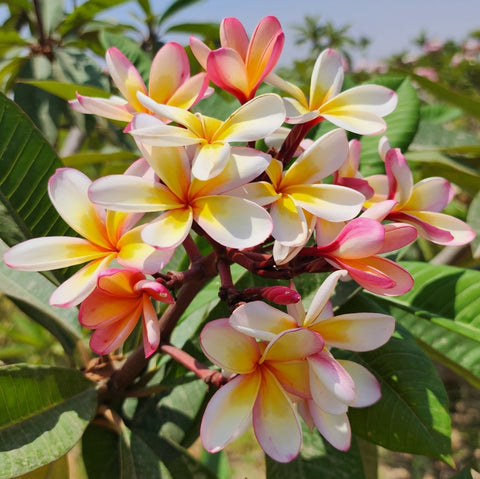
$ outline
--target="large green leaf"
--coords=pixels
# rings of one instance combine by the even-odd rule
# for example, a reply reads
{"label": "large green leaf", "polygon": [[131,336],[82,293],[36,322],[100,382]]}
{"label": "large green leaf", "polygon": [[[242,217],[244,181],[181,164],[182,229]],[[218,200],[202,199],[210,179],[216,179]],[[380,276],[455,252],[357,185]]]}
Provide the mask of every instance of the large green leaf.
{"label": "large green leaf", "polygon": [[445,154],[440,150],[431,150],[413,151],[413,150],[406,153],[405,157],[415,170],[424,178],[431,176],[441,176],[454,183],[470,193],[475,194],[480,190],[480,173],[475,169],[451,158]]}
{"label": "large green leaf", "polygon": [[[398,104],[395,110],[385,118],[387,125],[387,129],[385,133],[392,147],[400,148],[402,151],[406,151],[413,139],[416,133],[420,117],[420,102],[416,92],[408,78],[401,79],[397,79],[386,77],[381,77],[373,79],[372,83],[384,85],[395,90],[398,96]],[[362,173],[365,176],[380,173],[384,173],[384,165],[378,154],[378,143],[381,135],[379,135],[361,137],[361,154],[360,165]]]}
{"label": "large green leaf", "polygon": [[401,263],[411,272],[415,280],[415,285],[409,293],[398,297],[375,299],[411,331],[420,343],[433,357],[460,374],[480,389],[480,272],[456,267],[412,262]]}
{"label": "large green leaf", "polygon": [[77,443],[97,409],[97,394],[94,384],[89,381],[78,370],[49,367],[35,367],[27,365],[15,365],[0,367],[0,440],[0,478],[6,479],[20,475],[56,460],[67,452]]}
{"label": "large green leaf", "polygon": [[[82,338],[80,326],[77,317],[79,311],[75,308],[59,308],[50,306],[48,300],[55,287],[52,283],[39,273],[31,272],[22,272],[10,269],[1,260],[0,265],[0,291],[7,296],[27,315],[43,326],[59,340],[67,354],[71,355],[75,352],[78,341]],[[0,256],[8,249],[0,239]]]}
{"label": "large green leaf", "polygon": [[266,475],[267,479],[315,479],[319,478],[326,479],[363,479],[365,478],[362,460],[355,440],[353,440],[350,449],[346,452],[339,451],[328,444],[316,431],[312,433],[305,427],[303,427],[303,445],[299,456],[291,462],[284,464],[274,461],[266,455]]}
{"label": "large green leaf", "polygon": [[480,256],[480,193],[477,193],[470,205],[468,213],[467,220],[470,225],[476,233],[476,237],[474,239],[471,244],[473,257],[478,259]]}
{"label": "large green leaf", "polygon": [[177,13],[195,4],[203,2],[205,0],[175,0],[169,5],[160,17],[158,23],[161,24]]}
{"label": "large green leaf", "polygon": [[419,86],[427,91],[441,101],[448,103],[453,106],[460,108],[465,112],[477,118],[480,118],[480,102],[473,100],[471,97],[459,94],[454,92],[447,87],[442,85],[438,82],[434,82],[422,76],[412,73],[408,73],[410,76]]}
{"label": "large green leaf", "polygon": [[[0,92],[0,129],[2,133],[0,137],[0,201],[9,217],[21,236],[25,239],[50,235],[65,235],[69,229],[50,202],[47,191],[47,182],[56,169],[63,166],[56,153],[38,130],[16,104]],[[0,230],[0,238],[8,242],[8,237],[4,238],[4,232]]]}

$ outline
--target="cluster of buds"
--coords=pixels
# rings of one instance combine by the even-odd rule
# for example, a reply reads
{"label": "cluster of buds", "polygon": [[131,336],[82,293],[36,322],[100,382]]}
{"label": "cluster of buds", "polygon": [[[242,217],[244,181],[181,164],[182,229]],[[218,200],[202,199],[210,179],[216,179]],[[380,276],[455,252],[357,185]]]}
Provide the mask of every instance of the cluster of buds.
{"label": "cluster of buds", "polygon": [[[52,293],[51,304],[63,307],[80,305],[80,324],[95,330],[89,343],[94,352],[104,355],[118,349],[142,317],[144,354],[148,358],[167,341],[154,305],[157,301],[175,305],[173,290],[202,274],[205,261],[190,233],[203,236],[212,248],[209,257],[221,280],[220,296],[228,301],[233,315],[207,323],[200,338],[204,354],[225,371],[226,383],[213,397],[206,410],[200,434],[207,450],[218,451],[252,423],[261,447],[274,459],[284,462],[297,456],[301,443],[299,415],[338,449],[347,449],[351,441],[346,409],[370,405],[381,396],[374,376],[356,363],[335,360],[330,350],[333,346],[359,352],[374,349],[387,341],[394,329],[393,317],[370,313],[334,317],[329,299],[339,279],[356,281],[362,287],[379,295],[400,295],[413,287],[411,274],[383,255],[413,242],[418,234],[438,244],[465,244],[473,239],[473,231],[462,221],[441,213],[454,194],[449,182],[441,178],[428,178],[414,185],[410,170],[401,152],[383,139],[378,147],[387,174],[363,178],[359,171],[360,142],[347,140],[347,131],[360,135],[379,135],[387,129],[384,119],[397,105],[396,92],[379,85],[363,85],[342,91],[344,73],[340,54],[330,49],[320,54],[314,66],[309,94],[272,73],[283,48],[284,35],[277,19],[271,16],[260,21],[250,40],[238,19],[224,18],[220,32],[221,47],[213,51],[195,37],[189,42],[193,53],[205,71],[192,77],[185,49],[174,41],[163,46],[152,61],[148,90],[138,71],[118,49],[110,48],[106,55],[108,70],[122,97],[95,98],[78,95],[71,105],[75,110],[125,122],[125,133],[133,137],[142,156],[123,173],[92,180],[71,167],[57,170],[47,186],[52,203],[63,219],[80,236],[37,238],[18,244],[5,253],[4,260],[10,267],[31,272],[86,264]],[[238,291],[233,284],[229,268],[233,262],[264,278],[293,280],[299,274],[330,273],[306,314],[294,287],[275,286]],[[201,100],[215,93],[209,82],[235,96],[240,105],[225,121],[201,114]],[[192,266],[184,272],[164,272],[176,248],[183,246]],[[324,120],[338,127],[316,139],[305,138],[312,128]],[[276,88],[280,93],[256,94],[263,81]],[[287,313],[268,304],[264,300],[286,306]],[[257,140],[263,140],[269,151],[257,149]]]}

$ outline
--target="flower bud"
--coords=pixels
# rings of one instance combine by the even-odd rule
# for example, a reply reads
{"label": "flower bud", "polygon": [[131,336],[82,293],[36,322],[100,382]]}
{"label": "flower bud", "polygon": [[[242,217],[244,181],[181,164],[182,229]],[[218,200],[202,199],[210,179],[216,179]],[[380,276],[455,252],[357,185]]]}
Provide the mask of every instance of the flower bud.
{"label": "flower bud", "polygon": [[272,286],[263,288],[262,287],[261,294],[262,297],[277,304],[283,305],[297,303],[301,298],[300,294],[296,291],[288,287],[284,286]]}

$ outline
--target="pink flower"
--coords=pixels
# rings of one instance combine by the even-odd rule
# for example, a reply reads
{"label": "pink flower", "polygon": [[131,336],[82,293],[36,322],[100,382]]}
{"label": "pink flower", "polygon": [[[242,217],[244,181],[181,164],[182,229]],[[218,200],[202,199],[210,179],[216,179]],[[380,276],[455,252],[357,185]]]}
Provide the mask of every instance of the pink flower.
{"label": "pink flower", "polygon": [[[383,257],[379,254],[396,250],[414,241],[417,235],[415,229],[408,225],[391,224],[383,225],[374,219],[359,217],[348,222],[333,240],[323,244],[324,233],[328,226],[325,221],[317,220],[316,231],[316,240],[318,245],[315,249],[315,254],[325,259],[337,268],[347,270],[352,279],[366,289],[377,294],[391,296],[403,294],[410,290],[413,285],[413,279],[409,273],[393,261]],[[337,225],[328,225],[333,228]]]}
{"label": "pink flower", "polygon": [[389,148],[388,141],[381,142],[380,153],[385,162],[386,175],[376,175],[368,178],[369,183],[375,191],[375,196],[364,204],[367,208],[374,204],[387,200],[395,200],[390,210],[379,220],[386,219],[397,222],[411,224],[416,228],[419,235],[428,240],[441,245],[460,245],[469,243],[474,238],[475,234],[471,227],[459,219],[441,212],[453,198],[454,194],[452,186],[446,179],[439,177],[432,177],[426,178],[414,185],[413,176],[406,160],[398,148]]}
{"label": "pink flower", "polygon": [[134,329],[138,321],[142,316],[144,350],[146,358],[155,352],[160,342],[160,331],[157,315],[151,299],[170,304],[175,302],[167,289],[162,284],[155,280],[149,280],[140,272],[132,270],[108,269],[98,274],[97,287],[81,304],[79,315],[79,321],[84,327],[95,330],[90,339],[90,348],[99,355],[105,355],[118,348],[126,339]]}
{"label": "pink flower", "polygon": [[207,95],[208,79],[204,72],[190,77],[190,67],[188,57],[184,49],[179,43],[169,42],[160,49],[153,59],[150,74],[148,91],[141,76],[132,63],[116,48],[112,47],[107,50],[106,57],[107,66],[113,81],[124,98],[112,97],[108,99],[84,96],[77,94],[77,99],[70,102],[71,107],[82,113],[94,114],[111,119],[130,122],[134,115],[139,112],[149,113],[148,109],[137,100],[137,92],[142,92],[158,103],[171,105],[184,109],[189,109],[201,99]]}
{"label": "pink flower", "polygon": [[250,40],[243,26],[237,18],[224,18],[220,27],[220,34],[221,48],[212,51],[202,42],[194,37],[189,40],[192,51],[201,65],[206,70],[209,77],[213,83],[235,96],[242,104],[253,98],[259,86],[265,78],[274,68],[280,56],[284,42],[284,35],[280,24],[274,16],[267,16],[259,22]]}
{"label": "pink flower", "polygon": [[289,462],[298,455],[302,441],[302,434],[299,419],[290,395],[303,398],[309,398],[308,364],[305,358],[322,350],[324,345],[320,336],[308,330],[299,328],[281,333],[268,344],[259,342],[231,327],[228,317],[207,323],[200,336],[200,342],[203,350],[209,359],[229,373],[236,375],[216,392],[206,407],[200,430],[200,434],[203,445],[210,452],[218,452],[252,425],[259,444],[268,455],[278,462]]}
{"label": "pink flower", "polygon": [[301,302],[287,305],[287,314],[259,300],[244,304],[235,309],[230,318],[230,325],[240,332],[263,341],[273,341],[281,334],[301,328],[314,332],[325,342],[325,348],[305,357],[308,367],[308,390],[311,394],[298,395],[295,401],[304,420],[311,427],[315,426],[324,437],[338,449],[345,450],[349,448],[351,435],[347,414],[348,407],[364,407],[372,404],[380,398],[380,386],[374,376],[362,366],[351,361],[336,360],[329,350],[332,346],[353,351],[368,351],[383,345],[393,333],[395,321],[391,316],[374,313],[357,313],[334,316],[330,298],[339,279],[345,275],[346,271],[336,271],[327,278],[315,295],[307,313]]}

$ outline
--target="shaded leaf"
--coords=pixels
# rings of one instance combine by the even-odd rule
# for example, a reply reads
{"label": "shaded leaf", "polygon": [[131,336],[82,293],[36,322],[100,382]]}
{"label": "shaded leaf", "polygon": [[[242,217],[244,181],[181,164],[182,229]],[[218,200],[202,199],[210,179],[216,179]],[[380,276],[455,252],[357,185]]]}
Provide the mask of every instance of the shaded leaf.
{"label": "shaded leaf", "polygon": [[[15,104],[4,95],[0,93],[0,129],[3,133],[0,137],[0,201],[22,235],[24,239],[52,235],[64,235],[70,230],[50,202],[47,190],[47,182],[56,169],[63,166],[56,153],[27,116]],[[2,236],[4,232],[0,231],[0,238],[7,240]]]}
{"label": "shaded leaf", "polygon": [[219,23],[184,23],[182,24],[176,24],[170,27],[166,31],[166,33],[180,33],[191,34],[195,35],[202,36],[209,39],[218,37],[219,27]]}
{"label": "shaded leaf", "polygon": [[414,288],[407,294],[393,298],[376,298],[376,302],[386,306],[395,317],[405,325],[436,359],[460,374],[480,389],[480,272],[449,266],[410,262],[402,263],[413,276],[415,281]]}
{"label": "shaded leaf", "polygon": [[69,467],[66,454],[59,459],[28,473],[18,477],[18,479],[41,479],[64,478],[69,478]]}
{"label": "shaded leaf", "polygon": [[97,406],[97,396],[95,385],[89,381],[78,370],[49,367],[35,367],[27,365],[14,365],[0,368],[0,435],[0,478],[7,479],[28,472],[51,462],[65,455],[78,441],[95,413]]}
{"label": "shaded leaf", "polygon": [[88,152],[83,152],[63,157],[63,163],[67,166],[79,169],[87,165],[103,163],[107,163],[109,164],[117,162],[125,163],[127,166],[137,159],[139,158],[139,154],[135,152],[125,151],[119,151],[108,153]]}

